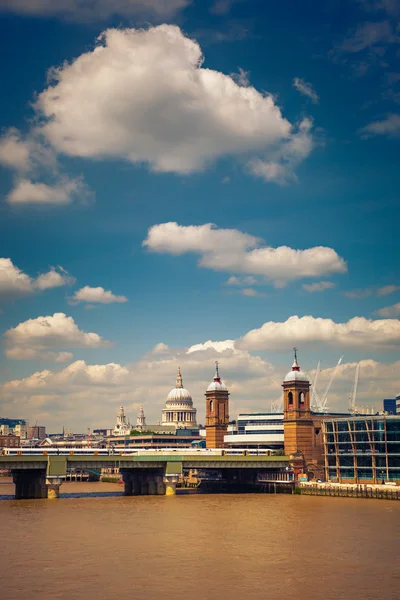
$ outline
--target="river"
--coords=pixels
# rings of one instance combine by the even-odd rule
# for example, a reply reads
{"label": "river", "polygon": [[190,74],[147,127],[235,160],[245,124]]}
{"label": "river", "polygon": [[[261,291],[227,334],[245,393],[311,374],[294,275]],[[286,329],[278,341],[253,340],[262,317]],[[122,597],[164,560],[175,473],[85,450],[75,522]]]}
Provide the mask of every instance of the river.
{"label": "river", "polygon": [[400,595],[399,540],[400,536],[400,501],[261,494],[233,495],[202,495],[123,497],[120,485],[101,483],[64,483],[60,500],[12,500],[13,486],[0,479],[0,597],[10,600],[23,598],[31,600],[107,600],[111,599],[186,600],[312,600],[317,599],[334,600],[393,600]]}

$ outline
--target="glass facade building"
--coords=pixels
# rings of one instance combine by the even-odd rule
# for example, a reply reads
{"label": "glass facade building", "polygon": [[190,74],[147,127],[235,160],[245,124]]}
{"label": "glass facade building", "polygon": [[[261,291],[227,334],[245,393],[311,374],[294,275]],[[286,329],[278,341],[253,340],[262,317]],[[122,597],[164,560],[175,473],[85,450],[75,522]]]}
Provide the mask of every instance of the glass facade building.
{"label": "glass facade building", "polygon": [[323,438],[326,479],[343,483],[368,483],[395,482],[400,484],[400,416],[379,415],[373,416],[364,415],[344,418],[328,418],[323,421]]}

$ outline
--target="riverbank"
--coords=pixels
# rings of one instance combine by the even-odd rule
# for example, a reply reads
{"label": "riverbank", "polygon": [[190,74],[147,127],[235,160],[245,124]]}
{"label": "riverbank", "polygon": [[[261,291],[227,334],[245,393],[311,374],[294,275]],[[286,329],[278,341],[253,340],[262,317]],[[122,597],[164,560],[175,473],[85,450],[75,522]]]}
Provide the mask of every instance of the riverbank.
{"label": "riverbank", "polygon": [[367,498],[393,500],[400,500],[400,486],[379,485],[357,484],[323,483],[307,482],[300,482],[293,493],[303,495],[341,497],[356,498]]}

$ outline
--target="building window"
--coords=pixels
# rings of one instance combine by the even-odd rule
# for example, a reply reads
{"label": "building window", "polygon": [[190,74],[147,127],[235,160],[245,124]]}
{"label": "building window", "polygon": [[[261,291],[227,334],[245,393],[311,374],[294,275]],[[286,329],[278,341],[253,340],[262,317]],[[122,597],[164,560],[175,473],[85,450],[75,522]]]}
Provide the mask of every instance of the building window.
{"label": "building window", "polygon": [[300,392],[299,395],[299,402],[300,404],[304,404],[305,400],[305,396],[304,392]]}
{"label": "building window", "polygon": [[288,395],[288,403],[289,405],[293,405],[293,396],[292,392],[289,392]]}
{"label": "building window", "polygon": [[213,410],[213,400],[211,400],[209,405],[209,409],[211,413]]}

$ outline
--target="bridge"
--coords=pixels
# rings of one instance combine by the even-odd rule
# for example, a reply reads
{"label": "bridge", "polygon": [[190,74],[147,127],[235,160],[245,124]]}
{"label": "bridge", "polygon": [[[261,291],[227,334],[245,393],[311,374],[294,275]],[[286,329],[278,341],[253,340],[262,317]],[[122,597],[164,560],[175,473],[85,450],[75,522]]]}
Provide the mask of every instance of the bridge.
{"label": "bridge", "polygon": [[88,454],[50,455],[43,454],[35,455],[8,455],[0,457],[0,469],[7,469],[11,471],[15,485],[15,499],[52,498],[59,498],[59,491],[69,469],[87,469],[118,468],[124,483],[124,494],[128,496],[135,495],[175,495],[176,485],[184,473],[191,470],[207,472],[218,476],[219,481],[224,482],[224,491],[241,491],[259,489],[261,480],[264,486],[269,483],[274,484],[291,485],[294,481],[294,471],[291,457],[286,456],[209,454],[206,450],[194,453],[174,453],[151,452],[114,456]]}

